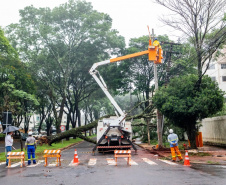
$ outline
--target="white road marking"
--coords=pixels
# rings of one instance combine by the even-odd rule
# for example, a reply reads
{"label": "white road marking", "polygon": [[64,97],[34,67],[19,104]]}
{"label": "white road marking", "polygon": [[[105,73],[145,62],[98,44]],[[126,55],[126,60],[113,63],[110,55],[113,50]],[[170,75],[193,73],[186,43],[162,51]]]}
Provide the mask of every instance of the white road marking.
{"label": "white road marking", "polygon": [[1,162],[0,165],[6,164],[6,162]]}
{"label": "white road marking", "polygon": [[[18,166],[21,165],[21,162],[18,162],[13,164],[12,163],[11,167],[9,167],[10,168],[13,168]],[[26,160],[25,163],[27,162]],[[8,167],[6,167],[7,169]]]}
{"label": "white road marking", "polygon": [[88,165],[92,165],[91,166],[96,164],[97,159],[95,158],[91,158],[88,163]]}
{"label": "white road marking", "polygon": [[73,162],[73,159],[69,164],[69,166],[72,166]]}
{"label": "white road marking", "polygon": [[44,163],[44,160],[39,160],[37,163],[37,164],[28,165],[27,167],[35,167],[42,163]]}
{"label": "white road marking", "polygon": [[52,164],[48,164],[48,166],[56,166],[56,163],[50,163]]}
{"label": "white road marking", "polygon": [[152,165],[158,165],[158,164],[146,158],[142,158],[143,160],[144,161],[149,164]]}
{"label": "white road marking", "polygon": [[[58,161],[58,165],[57,164],[57,160],[56,160],[53,162],[48,164],[47,167],[56,166],[57,165],[58,167],[59,166],[59,162]],[[63,160],[64,159],[60,159],[61,163]]]}
{"label": "white road marking", "polygon": [[114,159],[112,158],[108,158],[106,159],[109,166],[110,165],[116,165],[116,163]]}
{"label": "white road marking", "polygon": [[158,159],[161,161],[168,164],[173,165],[179,165],[177,163],[166,160],[164,160]]}
{"label": "white road marking", "polygon": [[[138,165],[136,162],[131,159],[130,161],[130,165]],[[123,158],[127,161],[129,159],[127,158]]]}
{"label": "white road marking", "polygon": [[55,163],[51,163],[47,165],[47,167],[56,166],[57,163],[53,162]]}
{"label": "white road marking", "polygon": [[27,167],[34,167],[38,165],[39,164],[32,164],[30,165],[25,166]]}
{"label": "white road marking", "polygon": [[76,166],[80,163],[73,163],[74,160],[72,160],[68,166]]}

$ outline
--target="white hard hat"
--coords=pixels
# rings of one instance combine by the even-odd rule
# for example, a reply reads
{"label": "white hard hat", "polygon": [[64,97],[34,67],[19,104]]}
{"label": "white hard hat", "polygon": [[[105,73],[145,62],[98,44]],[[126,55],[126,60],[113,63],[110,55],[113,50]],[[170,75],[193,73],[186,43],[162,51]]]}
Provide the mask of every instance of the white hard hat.
{"label": "white hard hat", "polygon": [[28,135],[31,136],[32,134],[32,132],[28,132]]}
{"label": "white hard hat", "polygon": [[173,133],[173,129],[170,129],[169,132],[170,133],[172,134]]}

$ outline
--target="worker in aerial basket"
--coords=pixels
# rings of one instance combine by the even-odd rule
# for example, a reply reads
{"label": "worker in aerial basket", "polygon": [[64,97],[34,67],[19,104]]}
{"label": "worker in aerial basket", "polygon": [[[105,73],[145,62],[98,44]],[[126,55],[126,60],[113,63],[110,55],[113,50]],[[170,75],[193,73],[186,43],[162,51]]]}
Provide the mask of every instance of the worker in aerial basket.
{"label": "worker in aerial basket", "polygon": [[158,40],[156,39],[158,38],[155,38],[153,44],[153,46],[159,46],[157,47],[161,48],[161,46]]}
{"label": "worker in aerial basket", "polygon": [[175,162],[176,160],[176,154],[174,153],[177,153],[177,157],[178,157],[180,161],[183,161],[183,159],[179,150],[178,145],[178,138],[177,134],[173,133],[173,131],[171,128],[169,131],[170,134],[168,136],[168,141],[170,144],[171,151],[172,157],[172,161]]}
{"label": "worker in aerial basket", "polygon": [[36,145],[36,141],[34,137],[32,137],[32,132],[29,132],[28,135],[29,136],[26,140],[25,145],[25,151],[27,148],[28,160],[28,165],[32,164],[31,163],[31,157],[32,155],[33,163],[34,164],[36,164],[35,153]]}

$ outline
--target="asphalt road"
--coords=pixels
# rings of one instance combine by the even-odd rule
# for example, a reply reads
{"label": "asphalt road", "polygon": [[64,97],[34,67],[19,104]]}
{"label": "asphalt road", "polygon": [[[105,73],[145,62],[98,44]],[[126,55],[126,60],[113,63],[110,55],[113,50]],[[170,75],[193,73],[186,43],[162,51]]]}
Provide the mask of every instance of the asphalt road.
{"label": "asphalt road", "polygon": [[[20,185],[52,184],[57,185],[68,185],[73,184],[80,185],[89,185],[93,184],[104,185],[138,185],[136,184],[145,185],[161,185],[165,184],[170,185],[189,184],[194,185],[198,184],[207,185],[211,185],[215,184],[220,185],[226,184],[225,171],[226,173],[226,166],[206,165],[199,165],[188,167],[178,163],[167,163],[158,159],[159,158],[138,147],[138,155],[132,154],[132,166],[127,165],[126,160],[122,158],[118,159],[118,165],[115,167],[113,159],[114,158],[113,153],[104,154],[98,153],[94,156],[92,156],[91,151],[94,145],[86,142],[82,143],[62,152],[62,166],[58,167],[52,166],[53,160],[49,161],[51,166],[44,167],[44,162],[40,161],[38,165],[31,167],[24,167],[16,166],[9,169],[3,164],[0,165],[0,182],[4,182],[5,185],[15,184]],[[79,165],[75,166],[69,166],[70,162],[73,160],[75,148],[78,151]]]}

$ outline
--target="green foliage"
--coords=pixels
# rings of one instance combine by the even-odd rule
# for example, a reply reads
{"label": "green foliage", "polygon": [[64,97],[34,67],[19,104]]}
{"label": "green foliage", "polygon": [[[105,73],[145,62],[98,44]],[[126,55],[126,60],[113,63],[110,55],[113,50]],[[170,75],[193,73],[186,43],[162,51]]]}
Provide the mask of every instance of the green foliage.
{"label": "green foliage", "polygon": [[205,76],[203,77],[203,81],[199,90],[195,88],[198,80],[197,76],[193,75],[189,75],[187,76],[181,76],[180,78],[176,78],[172,79],[167,88],[162,88],[154,95],[153,101],[157,108],[170,120],[181,127],[186,128],[186,124],[188,124],[191,122],[195,122],[199,119],[205,118],[213,114],[222,109],[223,105],[223,97],[224,93],[220,90],[216,83],[212,81],[209,77]]}
{"label": "green foliage", "polygon": [[4,35],[4,33],[2,29],[1,28],[0,26],[0,60],[4,59],[2,58],[9,59],[18,59],[18,55],[14,48],[11,46],[8,40]]}
{"label": "green foliage", "polygon": [[224,103],[222,110],[218,111],[216,114],[209,116],[211,117],[224,116],[226,115],[226,103]]}
{"label": "green foliage", "polygon": [[38,102],[34,95],[35,89],[33,80],[27,70],[26,66],[19,60],[18,55],[14,48],[10,45],[8,39],[4,35],[3,31],[0,28],[0,85],[0,112],[4,111],[9,110],[16,116],[21,113],[24,109],[24,103],[27,102],[33,103],[37,106]]}
{"label": "green foliage", "polygon": [[197,153],[189,153],[189,156],[196,156],[203,157],[208,156],[212,156],[212,154],[203,152],[199,152]]}
{"label": "green foliage", "polygon": [[[143,56],[132,58],[127,61],[120,63],[121,68],[121,72],[122,70],[124,74],[124,80],[127,84],[128,88],[123,90],[129,90],[133,89],[133,94],[144,94],[145,96],[143,100],[148,99],[149,95],[150,87],[150,83],[154,78],[154,73],[153,62],[148,60],[148,55],[143,55]],[[142,36],[144,37],[134,38],[130,39],[129,48],[126,49],[125,54],[130,54],[138,52],[147,50],[148,49],[149,41],[149,37],[147,36]],[[158,36],[158,40],[161,42],[170,41],[167,35],[162,35],[164,36]],[[159,78],[163,78],[163,74],[161,72],[163,69],[164,64],[160,64],[158,68]],[[165,49],[165,45],[162,45],[163,50]],[[132,82],[134,86],[134,89],[131,85]]]}
{"label": "green foliage", "polygon": [[7,88],[8,92],[11,92],[12,96],[17,97],[21,99],[24,99],[29,101],[33,101],[35,105],[39,105],[39,103],[35,97],[34,95],[29,94],[24,91],[15,89],[15,88],[14,84],[10,84],[7,82],[3,83],[1,85],[2,88]]}
{"label": "green foliage", "polygon": [[[142,142],[146,142],[144,143],[148,142],[148,139],[147,128],[145,125],[142,130]],[[158,136],[157,138],[157,134],[156,130],[152,129],[149,129],[150,135],[150,139],[153,140],[157,140]]]}
{"label": "green foliage", "polygon": [[220,90],[217,84],[211,80],[211,78],[207,76],[203,76],[201,85],[197,88],[198,77],[195,75],[189,75],[185,76],[180,76],[180,78],[176,78],[172,79],[167,87],[163,87],[158,90],[155,95],[153,99],[154,104],[169,120],[169,121],[180,127],[185,129],[187,133],[188,137],[191,142],[191,147],[194,148],[196,147],[195,140],[197,130],[196,125],[196,121],[205,118],[214,114],[222,109],[224,101],[223,94],[224,96],[224,92]]}
{"label": "green foliage", "polygon": [[[47,100],[41,102],[41,106],[51,104],[58,132],[65,106],[68,107],[69,115],[73,115],[77,118],[82,107],[82,101],[88,97],[97,89],[97,86],[88,72],[93,63],[108,59],[112,55],[118,53],[125,45],[124,38],[118,34],[116,30],[111,29],[112,24],[112,20],[109,15],[95,11],[90,3],[85,1],[68,0],[70,1],[52,9],[48,8],[36,8],[32,6],[25,7],[20,13],[21,18],[19,24],[12,24],[7,27],[7,33],[14,46],[18,50],[20,55],[27,63],[29,68],[39,83],[38,84],[38,96]],[[56,107],[60,106],[60,111],[57,113]],[[75,121],[72,122],[75,126]]]}
{"label": "green foliage", "polygon": [[[133,126],[132,128],[132,130],[134,137],[135,135],[138,136],[133,138],[141,138],[142,140],[142,142],[147,142],[148,140],[147,128],[146,123],[144,120],[145,119],[136,119],[134,120],[133,121],[133,125],[139,124],[145,124],[142,126]],[[152,127],[150,127],[149,130],[150,135],[150,139],[153,140],[157,139],[157,136],[156,129]]]}

